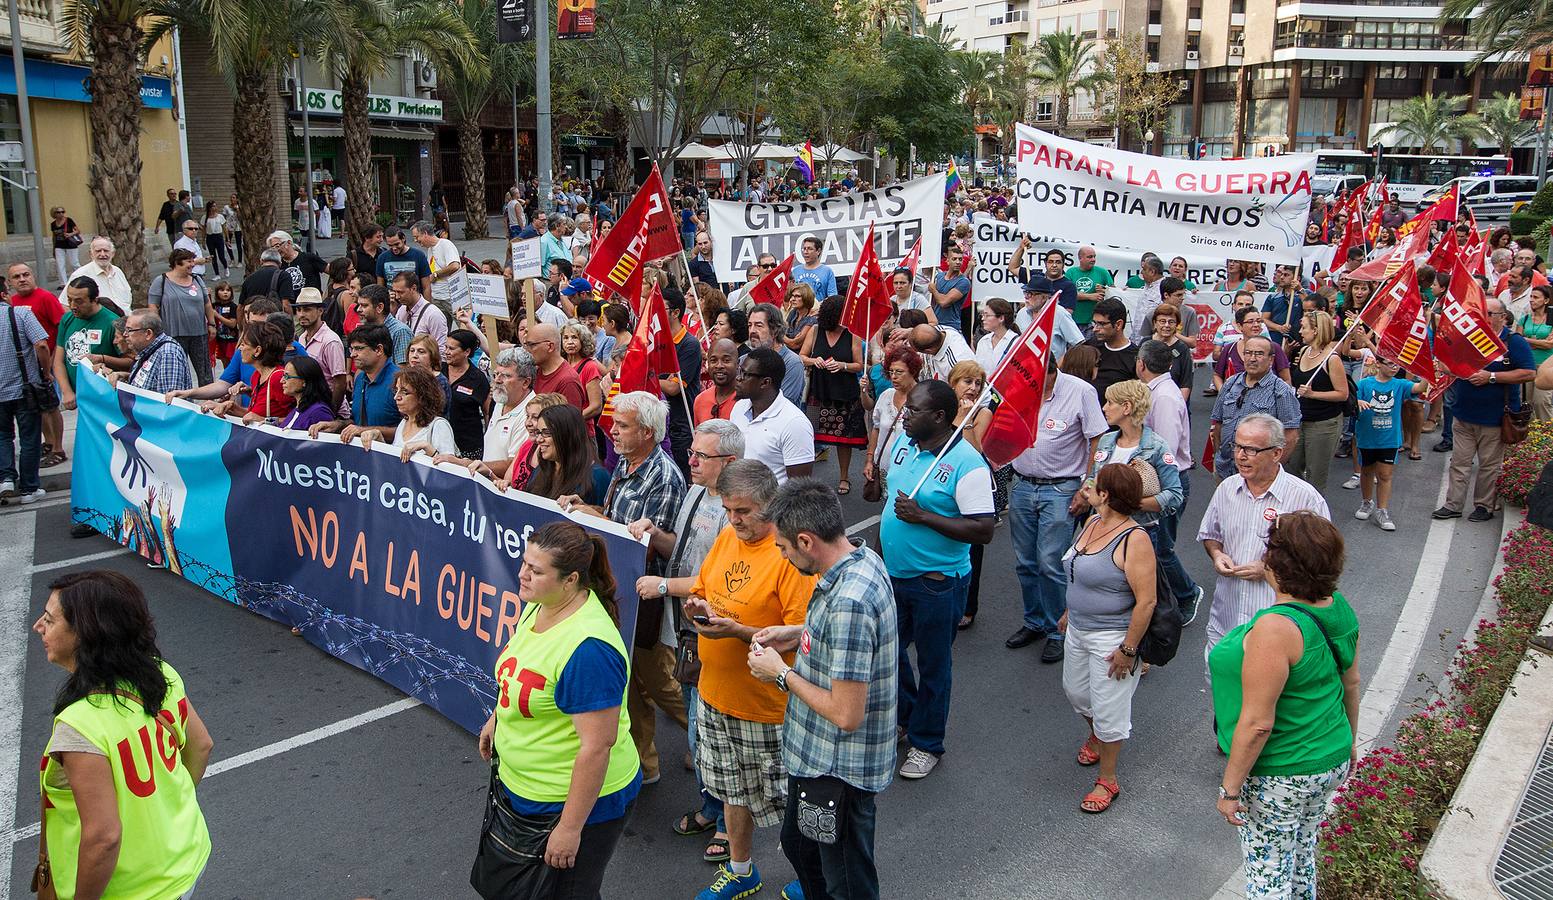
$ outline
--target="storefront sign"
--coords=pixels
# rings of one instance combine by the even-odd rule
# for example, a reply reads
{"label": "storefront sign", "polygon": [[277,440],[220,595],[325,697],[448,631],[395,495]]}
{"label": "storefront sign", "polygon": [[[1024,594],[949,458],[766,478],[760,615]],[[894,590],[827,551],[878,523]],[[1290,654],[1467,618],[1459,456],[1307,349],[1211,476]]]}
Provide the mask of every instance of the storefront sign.
{"label": "storefront sign", "polygon": [[[368,115],[373,118],[418,122],[443,122],[443,104],[440,100],[368,94]],[[338,116],[343,114],[343,98],[341,92],[327,89],[307,88],[307,110],[309,114]]]}
{"label": "storefront sign", "polygon": [[[24,62],[29,97],[33,99],[47,99],[83,103],[91,102],[88,82],[91,72],[89,67],[58,63],[29,58]],[[170,79],[144,74],[141,78],[141,105],[153,109],[172,109],[174,104]],[[0,73],[0,95],[14,96],[17,92],[13,68],[6,66]]]}

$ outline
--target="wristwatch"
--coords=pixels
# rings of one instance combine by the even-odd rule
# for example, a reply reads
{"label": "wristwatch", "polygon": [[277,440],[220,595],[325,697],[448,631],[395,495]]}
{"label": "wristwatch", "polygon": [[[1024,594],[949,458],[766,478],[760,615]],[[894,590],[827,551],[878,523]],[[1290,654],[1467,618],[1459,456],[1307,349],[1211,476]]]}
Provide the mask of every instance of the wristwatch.
{"label": "wristwatch", "polygon": [[1238,802],[1240,798],[1239,792],[1231,794],[1221,784],[1218,788],[1218,796],[1219,800],[1233,800]]}
{"label": "wristwatch", "polygon": [[1496,383],[1496,373],[1492,371],[1488,371],[1488,380],[1490,384]]}
{"label": "wristwatch", "polygon": [[667,597],[669,593],[667,580],[661,578],[658,583],[657,590],[660,597]]}
{"label": "wristwatch", "polygon": [[778,675],[776,679],[776,684],[781,691],[788,692],[787,678],[788,674],[792,672],[793,668],[789,666],[783,669]]}

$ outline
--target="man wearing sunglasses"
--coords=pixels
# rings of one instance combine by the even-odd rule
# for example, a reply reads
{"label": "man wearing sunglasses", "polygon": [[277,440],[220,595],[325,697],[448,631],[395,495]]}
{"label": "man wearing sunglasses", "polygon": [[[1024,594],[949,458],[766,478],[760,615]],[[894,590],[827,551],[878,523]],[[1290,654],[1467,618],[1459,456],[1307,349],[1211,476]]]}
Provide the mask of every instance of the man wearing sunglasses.
{"label": "man wearing sunglasses", "polygon": [[1226,380],[1216,401],[1211,417],[1211,442],[1218,448],[1215,461],[1215,472],[1222,480],[1234,474],[1234,459],[1231,453],[1232,439],[1241,420],[1254,413],[1269,414],[1283,423],[1285,455],[1292,451],[1298,439],[1301,414],[1297,396],[1290,385],[1272,373],[1275,346],[1268,337],[1257,336],[1244,339],[1241,355],[1245,369]]}

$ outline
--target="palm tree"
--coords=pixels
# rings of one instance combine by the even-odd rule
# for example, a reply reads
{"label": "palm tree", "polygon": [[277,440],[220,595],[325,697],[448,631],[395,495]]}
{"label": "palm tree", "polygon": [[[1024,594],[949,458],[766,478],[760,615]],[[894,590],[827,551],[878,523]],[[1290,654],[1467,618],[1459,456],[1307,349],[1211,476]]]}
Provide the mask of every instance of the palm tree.
{"label": "palm tree", "polygon": [[88,54],[93,63],[87,84],[92,98],[87,112],[90,129],[88,184],[94,200],[99,231],[109,237],[117,246],[117,263],[123,268],[135,296],[142,296],[149,282],[143,221],[142,166],[139,145],[141,102],[140,64],[143,57],[144,33],[140,22],[149,13],[146,0],[64,0],[64,26],[75,52]]}
{"label": "palm tree", "polygon": [[203,37],[210,44],[212,61],[233,93],[233,173],[243,213],[245,253],[256,259],[276,223],[276,185],[273,135],[271,129],[277,102],[276,78],[292,58],[298,36],[310,33],[315,26],[316,7],[307,0],[152,0],[150,7],[156,18],[149,23],[146,35],[147,47],[176,27]]}
{"label": "palm tree", "polygon": [[368,96],[371,79],[386,74],[402,53],[414,51],[444,71],[456,68],[475,69],[481,64],[473,47],[474,38],[460,11],[454,5],[428,0],[308,0],[322,21],[309,48],[333,70],[342,85],[342,139],[345,149],[346,190],[349,197],[347,231],[350,243],[359,244],[363,230],[373,222],[373,187],[370,180],[371,142],[368,114]]}
{"label": "palm tree", "polygon": [[1484,63],[1491,55],[1503,54],[1503,58],[1524,60],[1528,54],[1553,44],[1553,0],[1531,0],[1530,6],[1525,0],[1445,0],[1440,18],[1441,25],[1449,21],[1466,21],[1471,35],[1482,48],[1473,65]]}
{"label": "palm tree", "polygon": [[1042,35],[1034,45],[1030,67],[1030,76],[1042,92],[1056,95],[1057,131],[1064,134],[1068,127],[1071,100],[1075,93],[1081,90],[1093,93],[1104,87],[1109,79],[1100,68],[1095,43],[1072,32],[1060,31]]}
{"label": "palm tree", "polygon": [[463,236],[467,241],[488,237],[485,162],[479,115],[494,97],[512,90],[524,80],[523,70],[532,71],[532,60],[526,60],[522,48],[528,45],[501,44],[497,39],[496,11],[499,0],[463,0],[460,11],[473,40],[474,66],[452,65],[443,70],[441,81],[442,93],[448,100],[452,119],[458,134],[459,156],[465,196],[465,222]]}
{"label": "palm tree", "polygon": [[1470,133],[1471,126],[1459,113],[1466,103],[1466,98],[1459,95],[1441,95],[1425,94],[1407,100],[1393,108],[1393,122],[1373,133],[1376,140],[1392,135],[1399,136],[1424,153],[1438,152],[1446,141]]}
{"label": "palm tree", "polygon": [[1470,137],[1491,139],[1503,155],[1509,156],[1516,145],[1533,134],[1536,127],[1535,122],[1521,119],[1519,97],[1506,94],[1479,102],[1477,111],[1463,116],[1462,127]]}
{"label": "palm tree", "polygon": [[[972,51],[955,54],[954,60],[963,84],[963,102],[970,112],[973,126],[980,124],[985,113],[990,112],[996,91],[1002,54]],[[980,138],[972,131],[972,172],[974,176],[979,156]]]}

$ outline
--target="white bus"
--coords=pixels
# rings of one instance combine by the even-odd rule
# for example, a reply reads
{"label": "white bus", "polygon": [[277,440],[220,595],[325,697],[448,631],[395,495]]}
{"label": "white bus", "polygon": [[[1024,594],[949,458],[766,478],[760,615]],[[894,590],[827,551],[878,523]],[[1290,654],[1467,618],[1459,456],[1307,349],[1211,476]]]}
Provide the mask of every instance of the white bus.
{"label": "white bus", "polygon": [[1348,180],[1344,176],[1361,175],[1371,179],[1385,177],[1388,192],[1396,194],[1405,207],[1412,208],[1431,190],[1460,177],[1502,175],[1509,174],[1509,159],[1501,155],[1482,157],[1474,156],[1383,153],[1378,164],[1372,154],[1362,150],[1317,150],[1316,179],[1312,189],[1319,193],[1332,191],[1317,190],[1317,183],[1326,186],[1337,186]]}

